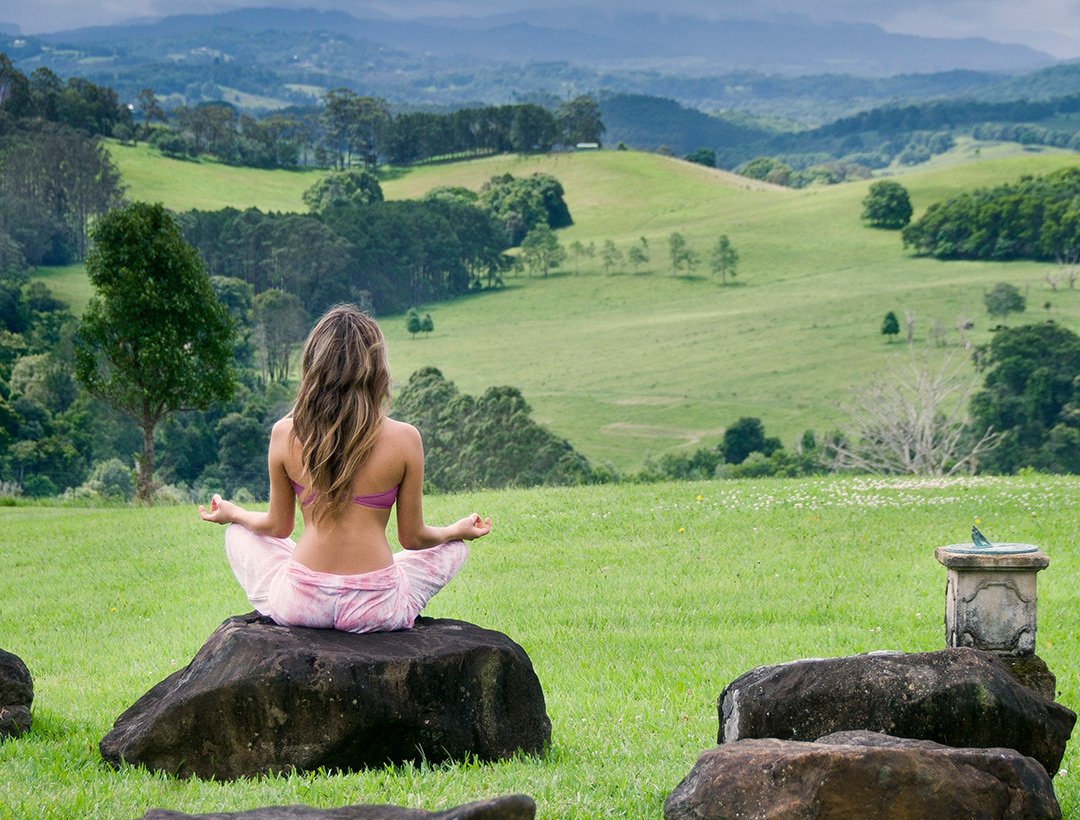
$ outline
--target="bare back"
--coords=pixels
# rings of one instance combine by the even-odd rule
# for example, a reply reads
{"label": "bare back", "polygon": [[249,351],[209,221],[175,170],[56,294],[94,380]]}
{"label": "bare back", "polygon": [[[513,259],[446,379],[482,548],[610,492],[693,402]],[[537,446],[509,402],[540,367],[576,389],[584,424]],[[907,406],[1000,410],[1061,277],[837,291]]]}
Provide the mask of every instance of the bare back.
{"label": "bare back", "polygon": [[[390,566],[394,561],[386,533],[391,510],[351,503],[335,518],[323,518],[316,524],[310,504],[301,504],[304,528],[293,556],[295,560],[313,570],[342,575],[366,573]],[[351,481],[351,495],[364,497],[381,494],[396,487],[399,528],[403,517],[422,516],[420,498],[423,479],[423,451],[417,431],[410,425],[390,419],[384,419],[372,450]],[[304,503],[312,494],[310,477],[303,469],[300,445],[292,434],[292,418],[286,417],[275,424],[271,439],[269,461],[271,480],[271,508],[275,505],[275,492],[282,503],[295,504],[293,483],[300,486],[299,500]]]}

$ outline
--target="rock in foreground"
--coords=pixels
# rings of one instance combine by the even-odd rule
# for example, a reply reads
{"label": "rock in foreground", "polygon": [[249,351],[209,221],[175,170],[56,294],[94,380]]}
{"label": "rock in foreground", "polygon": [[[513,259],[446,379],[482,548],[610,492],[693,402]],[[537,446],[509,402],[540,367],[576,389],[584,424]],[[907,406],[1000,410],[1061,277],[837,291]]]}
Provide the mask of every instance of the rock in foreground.
{"label": "rock in foreground", "polygon": [[550,742],[550,725],[539,681],[525,652],[505,635],[460,621],[420,618],[412,631],[359,634],[278,625],[254,614],[227,619],[210,637],[188,666],[159,683],[122,714],[99,745],[103,758],[113,764],[140,764],[175,775],[226,779],[292,770],[344,770],[424,759],[434,762],[471,756],[483,761],[544,752]]}
{"label": "rock in foreground", "polygon": [[719,743],[751,738],[773,738],[808,741],[839,731],[866,730],[901,737],[929,740],[960,748],[1010,748],[1037,759],[1051,776],[1057,771],[1076,718],[1075,713],[1019,684],[996,656],[975,649],[957,648],[925,653],[873,653],[839,658],[806,660],[754,669],[733,681],[719,697]]}
{"label": "rock in foreground", "polygon": [[410,809],[387,805],[357,805],[331,809],[318,809],[300,805],[267,807],[235,813],[216,813],[192,815],[172,811],[156,809],[148,811],[140,820],[533,820],[536,811],[535,802],[527,795],[511,795],[475,802],[438,812]]}
{"label": "rock in foreground", "polygon": [[1061,815],[1049,776],[1037,761],[1009,749],[959,749],[926,741],[908,740],[863,732],[851,732],[826,738],[814,743],[757,738],[730,743],[702,753],[691,772],[667,798],[664,809],[664,820],[706,820],[710,818],[874,818],[878,820],[948,820],[983,817],[1004,820],[1059,820]]}
{"label": "rock in foreground", "polygon": [[17,737],[29,730],[31,723],[31,707],[33,699],[33,687],[32,678],[24,662],[14,654],[0,649],[0,738]]}

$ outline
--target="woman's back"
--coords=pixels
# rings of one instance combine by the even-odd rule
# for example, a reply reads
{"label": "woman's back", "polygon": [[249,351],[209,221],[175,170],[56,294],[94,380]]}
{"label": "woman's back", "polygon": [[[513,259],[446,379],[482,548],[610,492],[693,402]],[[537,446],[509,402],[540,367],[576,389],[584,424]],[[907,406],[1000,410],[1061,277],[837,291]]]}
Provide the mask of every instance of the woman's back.
{"label": "woman's back", "polygon": [[292,434],[292,419],[287,417],[275,424],[275,436],[279,431],[289,444],[281,462],[300,503],[305,529],[298,541],[294,559],[313,570],[341,574],[357,574],[387,567],[394,561],[386,530],[393,504],[405,500],[401,485],[407,473],[411,426],[388,418],[384,419],[373,447],[349,484],[353,502],[333,517],[325,516],[317,520],[314,511],[315,494],[310,477],[303,470],[300,446]]}

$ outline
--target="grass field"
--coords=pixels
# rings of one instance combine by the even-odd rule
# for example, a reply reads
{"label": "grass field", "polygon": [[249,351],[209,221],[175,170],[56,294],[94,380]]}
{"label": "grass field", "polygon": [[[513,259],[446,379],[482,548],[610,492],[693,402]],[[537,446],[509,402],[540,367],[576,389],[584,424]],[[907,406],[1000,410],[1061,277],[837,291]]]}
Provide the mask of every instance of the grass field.
{"label": "grass field", "polygon": [[[0,646],[24,658],[35,677],[34,725],[29,736],[0,743],[0,818],[134,818],[153,806],[188,812],[231,811],[295,802],[324,807],[366,802],[437,809],[497,794],[524,792],[536,798],[540,818],[659,817],[663,800],[717,737],[717,696],[732,679],[758,665],[884,649],[927,651],[943,648],[945,570],[933,558],[934,547],[965,540],[974,520],[993,540],[1035,542],[1050,555],[1051,566],[1039,576],[1038,653],[1058,676],[1059,701],[1075,710],[1080,702],[1080,558],[1075,519],[1080,478],[1011,477],[946,480],[835,479],[704,482],[496,492],[428,499],[429,519],[450,519],[472,508],[493,516],[495,530],[476,544],[462,573],[428,608],[432,616],[461,618],[505,633],[526,648],[542,684],[554,731],[549,755],[500,763],[397,767],[346,774],[308,774],[224,782],[178,780],[132,768],[114,771],[102,764],[96,746],[116,717],[152,685],[186,664],[221,620],[248,609],[226,563],[219,528],[200,522],[193,507],[88,509],[33,506],[4,509],[0,539],[6,570],[0,577]],[[1072,742],[1055,785],[1066,816],[1080,816],[1080,762]]]}
{"label": "grass field", "polygon": [[323,171],[264,170],[232,166],[209,160],[187,161],[168,159],[144,143],[133,147],[110,141],[108,147],[126,185],[128,198],[152,202],[162,202],[173,210],[215,210],[227,207],[242,209],[255,206],[264,211],[307,211],[301,198],[304,191],[323,175]]}
{"label": "grass field", "polygon": [[[895,363],[910,354],[905,343],[888,343],[879,331],[886,311],[915,313],[915,356],[969,358],[954,327],[962,319],[974,320],[973,344],[988,341],[991,325],[981,295],[997,282],[1010,282],[1027,293],[1028,312],[1010,318],[1010,325],[1052,319],[1080,331],[1080,289],[1051,292],[1043,277],[1054,268],[1045,264],[947,262],[913,258],[902,249],[898,233],[864,228],[859,217],[869,181],[791,191],[652,153],[605,151],[537,156],[507,156],[387,172],[383,185],[388,198],[418,197],[437,185],[463,185],[476,190],[494,174],[548,172],[560,179],[576,224],[560,233],[562,244],[614,241],[623,252],[645,236],[652,256],[648,267],[605,275],[598,260],[570,260],[549,278],[510,277],[507,289],[422,308],[433,313],[435,333],[411,340],[400,316],[383,316],[395,376],[402,382],[418,367],[436,365],[465,392],[479,393],[491,385],[510,384],[521,389],[540,420],[596,462],[635,471],[646,458],[718,443],[726,426],[742,416],[756,416],[790,448],[806,428],[822,432],[845,424],[844,404],[852,390],[889,375]],[[111,146],[133,198],[159,200],[176,209],[255,205],[265,210],[295,210],[316,172],[261,171],[161,159],[146,148]],[[910,192],[917,212],[950,195],[1076,164],[1078,154],[963,141],[949,154],[896,176]],[[708,271],[707,256],[720,233],[728,235],[741,256],[736,284],[722,288]],[[681,231],[706,262],[691,275],[671,275],[666,237]],[[76,273],[68,273],[54,280],[81,299]],[[947,347],[931,344],[931,327],[942,328]]]}
{"label": "grass field", "polygon": [[[624,250],[644,235],[652,256],[649,272],[608,274],[569,261],[563,274],[545,279],[511,278],[509,293],[488,294],[451,304],[429,306],[437,328],[430,338],[410,339],[396,316],[387,319],[392,361],[399,378],[426,364],[435,365],[467,392],[479,392],[490,384],[510,383],[521,388],[540,419],[596,460],[631,469],[647,456],[716,443],[726,425],[743,415],[757,416],[790,447],[807,427],[821,431],[844,423],[841,405],[853,389],[887,375],[894,361],[909,355],[905,343],[888,344],[879,331],[886,311],[916,313],[916,356],[965,355],[955,325],[964,317],[975,321],[974,344],[988,341],[990,324],[981,294],[999,280],[1010,282],[1028,293],[1029,310],[1010,324],[1053,318],[1074,330],[1080,329],[1080,290],[1051,293],[1042,278],[1050,266],[1027,263],[991,264],[916,259],[904,252],[897,233],[864,228],[858,219],[868,182],[795,191],[757,186],[702,167],[650,155],[606,152],[600,154],[487,160],[441,168],[423,168],[385,185],[390,195],[416,196],[436,184],[462,184],[474,188],[493,173],[547,171],[561,180],[576,224],[562,233],[564,243],[612,240]],[[1013,155],[902,175],[918,210],[953,193],[1075,163],[1076,155]],[[718,234],[727,233],[741,255],[737,285],[721,288],[704,267],[693,276],[672,276],[667,259],[667,236],[677,229],[706,258]],[[947,329],[948,348],[934,347],[928,339],[935,321]]]}

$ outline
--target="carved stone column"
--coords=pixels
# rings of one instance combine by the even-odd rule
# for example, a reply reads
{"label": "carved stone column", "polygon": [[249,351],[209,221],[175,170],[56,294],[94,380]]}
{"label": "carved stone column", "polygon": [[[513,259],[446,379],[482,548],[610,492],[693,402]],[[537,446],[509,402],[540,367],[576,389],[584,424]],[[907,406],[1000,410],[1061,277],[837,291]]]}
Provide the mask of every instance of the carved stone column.
{"label": "carved stone column", "polygon": [[1035,654],[1037,618],[1036,574],[1049,565],[1049,557],[1033,545],[1005,543],[984,547],[962,544],[936,548],[936,559],[948,569],[945,622],[947,647],[971,647],[993,653],[1000,658],[1018,681],[1052,701],[1056,698],[1056,678],[1044,661]]}
{"label": "carved stone column", "polygon": [[1031,544],[997,544],[988,548],[955,545],[937,548],[936,559],[948,569],[946,600],[946,644],[951,647],[972,647],[1005,656],[1029,655],[1035,653],[1037,616],[1036,574],[1049,565],[1049,557]]}

